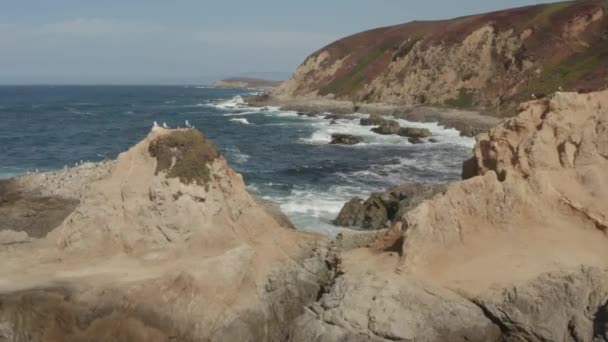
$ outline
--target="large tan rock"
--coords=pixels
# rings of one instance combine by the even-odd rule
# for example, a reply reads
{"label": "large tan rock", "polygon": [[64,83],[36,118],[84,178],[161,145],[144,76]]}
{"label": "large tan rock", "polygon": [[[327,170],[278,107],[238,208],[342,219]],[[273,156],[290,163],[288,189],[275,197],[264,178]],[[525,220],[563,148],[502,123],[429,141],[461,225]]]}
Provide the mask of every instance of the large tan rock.
{"label": "large tan rock", "polygon": [[451,184],[446,192],[420,204],[366,248],[355,249],[341,254],[342,273],[320,302],[298,320],[291,335],[294,341],[330,340],[505,341],[606,341],[606,309],[608,302],[608,172],[606,125],[608,118],[608,91],[588,94],[560,93],[547,99],[524,104],[519,115],[478,137],[471,179]]}
{"label": "large tan rock", "polygon": [[[77,169],[15,180],[21,189],[36,189],[42,176],[55,180],[69,174],[73,184],[84,184],[79,190],[65,193],[66,197],[78,197],[78,206],[43,238],[33,239],[22,233],[3,232],[1,238],[15,243],[0,244],[0,341],[228,341],[284,340],[289,320],[301,314],[306,303],[314,300],[329,275],[325,262],[323,239],[284,227],[246,192],[242,178],[230,168],[211,143],[197,131],[155,128],[143,141],[119,156],[116,162],[97,166],[107,171],[99,173],[82,172]],[[89,174],[99,175],[88,184]]]}

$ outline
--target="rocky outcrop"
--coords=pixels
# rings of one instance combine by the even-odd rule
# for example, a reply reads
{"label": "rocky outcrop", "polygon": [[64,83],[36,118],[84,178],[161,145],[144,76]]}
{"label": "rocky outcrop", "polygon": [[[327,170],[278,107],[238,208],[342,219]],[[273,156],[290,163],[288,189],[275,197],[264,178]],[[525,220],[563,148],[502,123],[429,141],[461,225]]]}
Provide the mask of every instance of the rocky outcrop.
{"label": "rocky outcrop", "polygon": [[431,130],[424,128],[403,127],[399,130],[398,134],[405,137],[412,138],[426,138],[432,136]]}
{"label": "rocky outcrop", "polygon": [[[171,340],[188,341],[278,341],[286,339],[291,321],[304,312],[304,307],[315,300],[322,287],[332,279],[327,265],[328,251],[325,238],[289,229],[279,216],[271,213],[247,193],[240,175],[232,170],[210,141],[195,129],[169,130],[157,127],[141,142],[112,162],[17,178],[3,184],[2,210],[17,210],[24,202],[34,214],[28,223],[26,218],[2,223],[0,235],[0,256],[3,261],[0,267],[0,340],[15,341],[167,341]],[[34,202],[30,194],[45,198],[61,195],[72,202],[60,212],[50,213],[47,202]],[[48,225],[25,230],[28,224],[38,224],[43,217]]]}
{"label": "rocky outcrop", "polygon": [[390,135],[399,134],[401,128],[398,122],[393,120],[385,120],[385,121],[381,123],[378,127],[372,128],[372,131],[379,134],[384,135]]}
{"label": "rocky outcrop", "polygon": [[446,184],[418,183],[407,184],[392,188],[382,193],[374,193],[365,201],[359,198],[354,198],[345,204],[338,216],[334,221],[335,225],[347,227],[357,227],[369,230],[377,230],[388,227],[393,222],[400,219],[405,213],[414,208],[422,202],[445,190]]}
{"label": "rocky outcrop", "polygon": [[338,133],[330,135],[332,139],[330,143],[330,144],[351,145],[355,145],[364,142],[363,138],[358,136],[347,134],[336,134]]}
{"label": "rocky outcrop", "polygon": [[313,338],[318,341],[347,340],[382,341],[410,340],[435,341],[605,341],[608,294],[608,252],[607,248],[608,180],[605,170],[608,164],[605,124],[608,120],[608,91],[590,94],[560,93],[545,99],[524,104],[518,115],[478,138],[468,180],[450,184],[444,193],[422,203],[404,215],[387,230],[378,233],[374,242],[341,254],[341,273],[331,288],[297,320],[290,334],[295,342]]}
{"label": "rocky outcrop", "polygon": [[454,108],[477,108],[493,114],[511,115],[519,102],[560,90],[587,92],[607,88],[605,54],[608,5],[603,0],[585,0],[533,6],[439,21],[416,21],[405,24],[380,28],[348,36],[320,49],[305,60],[290,79],[272,93],[273,97],[281,99],[303,98],[348,100],[357,103],[379,103],[409,105],[436,105]]}
{"label": "rocky outcrop", "polygon": [[370,115],[369,117],[360,119],[360,125],[363,126],[381,126],[381,125],[386,123],[386,119],[378,115]]}

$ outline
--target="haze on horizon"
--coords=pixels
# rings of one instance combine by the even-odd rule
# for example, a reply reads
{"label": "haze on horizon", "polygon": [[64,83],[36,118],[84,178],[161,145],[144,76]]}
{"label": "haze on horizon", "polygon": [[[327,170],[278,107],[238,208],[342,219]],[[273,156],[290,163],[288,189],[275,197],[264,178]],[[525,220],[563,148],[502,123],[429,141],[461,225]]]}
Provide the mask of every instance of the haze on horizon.
{"label": "haze on horizon", "polygon": [[312,52],[344,36],[368,29],[416,20],[444,19],[496,10],[553,1],[539,0],[473,0],[457,3],[452,0],[389,0],[375,1],[349,0],[290,2],[277,0],[257,1],[234,0],[214,1],[183,0],[178,2],[151,0],[89,2],[78,0],[37,1],[33,0],[4,0],[0,6],[0,84],[204,84],[228,76],[245,76],[275,78],[285,78]]}

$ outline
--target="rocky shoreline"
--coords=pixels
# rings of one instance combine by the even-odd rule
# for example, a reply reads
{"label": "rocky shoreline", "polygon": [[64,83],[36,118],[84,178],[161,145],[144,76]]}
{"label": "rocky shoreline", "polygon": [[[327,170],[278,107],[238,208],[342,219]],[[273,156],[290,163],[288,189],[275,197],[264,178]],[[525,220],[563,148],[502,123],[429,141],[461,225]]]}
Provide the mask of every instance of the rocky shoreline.
{"label": "rocky shoreline", "polygon": [[355,103],[348,101],[314,98],[288,98],[276,98],[269,94],[249,97],[245,99],[249,105],[258,107],[271,106],[277,106],[283,109],[316,114],[328,113],[339,114],[351,114],[356,112],[377,115],[390,116],[416,122],[435,122],[447,128],[453,128],[461,132],[463,136],[473,137],[494,127],[501,122],[500,118],[488,115],[483,115],[478,112],[444,108],[417,106],[408,106],[374,103]]}
{"label": "rocky shoreline", "polygon": [[[465,164],[468,180],[453,182],[442,188],[432,189],[418,201],[409,189],[401,188],[373,196],[352,211],[354,216],[389,228],[365,233],[342,233],[334,239],[291,229],[278,212],[271,213],[246,191],[242,177],[233,171],[211,142],[196,130],[154,128],[146,138],[111,162],[84,165],[69,169],[14,178],[0,183],[0,211],[17,219],[0,226],[0,340],[78,342],[96,340],[133,342],[200,341],[368,341],[372,342],[401,341],[557,341],[608,342],[608,179],[605,171],[608,166],[608,91],[586,94],[560,93],[543,100],[525,103],[517,116],[478,136],[473,158]],[[49,198],[60,198],[62,211],[37,210],[50,205]],[[47,212],[47,225],[38,231],[34,227]],[[371,207],[384,207],[370,214]]]}

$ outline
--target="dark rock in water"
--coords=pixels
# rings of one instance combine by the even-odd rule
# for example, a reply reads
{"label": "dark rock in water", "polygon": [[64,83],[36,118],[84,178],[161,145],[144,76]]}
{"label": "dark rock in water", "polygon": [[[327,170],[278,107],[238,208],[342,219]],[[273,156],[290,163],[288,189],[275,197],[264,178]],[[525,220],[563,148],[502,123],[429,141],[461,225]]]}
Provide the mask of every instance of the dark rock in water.
{"label": "dark rock in water", "polygon": [[336,120],[332,120],[330,123],[330,125],[336,125],[337,123],[337,121]]}
{"label": "dark rock in water", "polygon": [[430,138],[428,141],[428,142],[433,143],[437,143],[440,141],[434,138]]}
{"label": "dark rock in water", "polygon": [[341,210],[338,216],[334,221],[334,224],[341,226],[349,227],[354,226],[358,226],[364,220],[365,210],[364,202],[362,198],[355,197],[346,203]]}
{"label": "dark rock in water", "polygon": [[361,137],[360,137],[348,134],[332,134],[332,140],[330,144],[354,145],[360,143],[361,143],[365,140]]}
{"label": "dark rock in water", "polygon": [[392,135],[397,134],[399,133],[401,128],[398,122],[393,120],[385,120],[380,126],[372,129],[373,132],[384,135]]}
{"label": "dark rock in water", "polygon": [[339,119],[351,120],[356,119],[356,117],[352,115],[346,114],[341,114],[334,113],[324,116],[324,119],[331,120],[341,120]]}
{"label": "dark rock in water", "polygon": [[407,139],[409,140],[408,141],[412,144],[422,144],[426,142],[420,138],[416,137],[411,137]]}
{"label": "dark rock in water", "polygon": [[389,227],[391,223],[397,220],[425,200],[430,198],[439,193],[445,191],[447,184],[414,183],[399,186],[380,193],[374,193],[365,201],[359,198],[354,198],[345,204],[338,216],[333,222],[336,226],[353,227],[357,227],[369,230],[375,230]]}
{"label": "dark rock in water", "polygon": [[423,128],[404,127],[399,130],[398,134],[405,137],[412,138],[424,138],[432,136],[432,134],[429,129]]}
{"label": "dark rock in water", "polygon": [[317,117],[318,115],[317,113],[311,112],[297,112],[297,115],[302,116],[313,117]]}
{"label": "dark rock in water", "polygon": [[360,125],[365,126],[379,126],[385,122],[387,120],[378,115],[371,115],[367,118],[364,118],[360,119]]}

